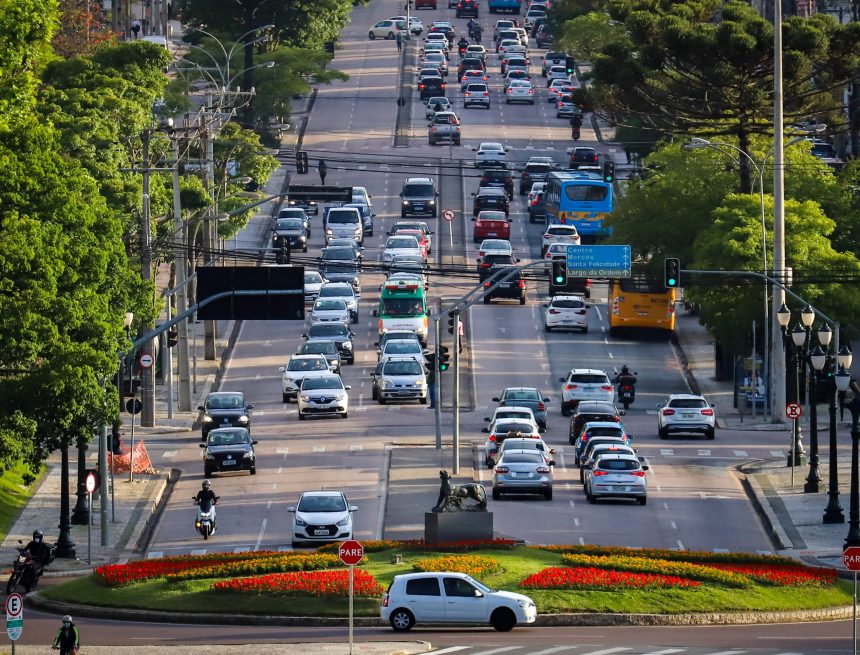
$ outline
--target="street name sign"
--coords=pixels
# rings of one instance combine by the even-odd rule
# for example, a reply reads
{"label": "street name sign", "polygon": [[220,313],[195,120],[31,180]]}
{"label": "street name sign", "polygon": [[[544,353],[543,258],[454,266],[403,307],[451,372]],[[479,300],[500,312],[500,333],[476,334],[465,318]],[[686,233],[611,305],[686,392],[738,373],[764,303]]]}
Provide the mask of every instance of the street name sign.
{"label": "street name sign", "polygon": [[12,593],[7,597],[5,605],[6,611],[6,622],[7,634],[10,640],[15,641],[21,637],[23,630],[23,599],[21,595],[17,593]]}
{"label": "street name sign", "polygon": [[847,570],[852,571],[860,571],[860,547],[849,547],[844,549],[843,554],[843,563]]}
{"label": "street name sign", "polygon": [[566,255],[567,277],[631,277],[631,247],[627,245],[568,245]]}

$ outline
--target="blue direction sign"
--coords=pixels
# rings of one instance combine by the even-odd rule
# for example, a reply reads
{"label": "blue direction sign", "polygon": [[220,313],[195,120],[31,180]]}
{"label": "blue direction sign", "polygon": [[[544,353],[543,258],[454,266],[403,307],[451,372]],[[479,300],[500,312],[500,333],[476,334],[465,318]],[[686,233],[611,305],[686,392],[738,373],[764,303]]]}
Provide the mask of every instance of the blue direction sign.
{"label": "blue direction sign", "polygon": [[566,250],[567,277],[631,277],[631,249],[629,245],[569,245]]}

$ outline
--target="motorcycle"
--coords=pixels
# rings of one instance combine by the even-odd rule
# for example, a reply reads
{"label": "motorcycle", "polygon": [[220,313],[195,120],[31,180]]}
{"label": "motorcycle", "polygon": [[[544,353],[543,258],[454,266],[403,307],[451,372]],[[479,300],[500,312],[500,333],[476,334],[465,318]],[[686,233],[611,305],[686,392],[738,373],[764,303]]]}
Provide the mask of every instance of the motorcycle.
{"label": "motorcycle", "polygon": [[[37,573],[36,564],[30,552],[27,548],[18,548],[18,555],[13,563],[13,569],[7,584],[6,592],[9,594],[13,593],[20,584],[28,593],[35,588],[41,575],[41,569]],[[45,566],[51,563],[54,558],[55,546],[49,545],[49,554]]]}
{"label": "motorcycle", "polygon": [[195,527],[206,541],[217,529],[216,516],[214,505],[217,504],[218,497],[216,497],[214,502],[207,500],[202,501],[198,504],[195,497],[192,498],[199,507],[195,522]]}
{"label": "motorcycle", "polygon": [[475,43],[480,45],[482,37],[482,30],[478,25],[473,31],[471,35]]}
{"label": "motorcycle", "polygon": [[635,396],[636,372],[631,374],[627,373],[623,375],[616,373],[617,390],[618,398],[626,411],[635,400]]}
{"label": "motorcycle", "polygon": [[458,52],[460,57],[462,58],[467,49],[467,46],[460,44],[458,48]]}
{"label": "motorcycle", "polygon": [[572,127],[572,132],[571,136],[572,140],[579,140],[581,135],[581,132],[579,127]]}

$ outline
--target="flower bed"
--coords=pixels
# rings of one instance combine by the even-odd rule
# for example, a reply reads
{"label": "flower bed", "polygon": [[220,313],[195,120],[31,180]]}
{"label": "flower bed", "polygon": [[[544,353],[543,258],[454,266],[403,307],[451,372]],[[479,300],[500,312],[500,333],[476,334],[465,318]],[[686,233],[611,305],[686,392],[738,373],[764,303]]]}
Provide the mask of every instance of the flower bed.
{"label": "flower bed", "polygon": [[752,582],[746,575],[727,570],[685,562],[674,562],[667,560],[628,556],[597,556],[573,554],[562,555],[562,562],[572,567],[597,568],[621,572],[630,572],[674,576],[687,579],[720,584],[726,586],[739,588],[751,586]]}
{"label": "flower bed", "polygon": [[454,555],[420,559],[413,564],[413,569],[417,571],[439,571],[464,573],[476,577],[487,575],[498,572],[501,568],[497,560],[488,557],[475,555]]}
{"label": "flower bed", "polygon": [[[365,552],[378,552],[386,550],[417,551],[464,552],[487,549],[488,550],[510,550],[522,544],[515,540],[498,538],[491,540],[468,540],[452,542],[444,542],[428,543],[423,540],[385,541],[362,541]],[[318,547],[316,552],[337,552],[339,544],[333,543]]]}
{"label": "flower bed", "polygon": [[[252,577],[236,578],[215,583],[209,588],[221,592],[246,593],[270,593],[284,595],[326,597],[347,597],[349,592],[349,574],[347,570],[339,570],[278,573]],[[370,574],[361,569],[354,569],[354,596],[377,597],[385,591]]]}
{"label": "flower bed", "polygon": [[163,576],[169,581],[174,582],[193,579],[216,578],[247,575],[256,575],[277,572],[318,570],[342,566],[342,562],[336,555],[316,553],[280,553],[267,557],[261,557],[228,562],[223,562],[187,569]]}
{"label": "flower bed", "polygon": [[700,582],[675,576],[646,573],[634,573],[589,567],[570,568],[566,567],[551,567],[529,576],[520,583],[520,587],[527,589],[546,590],[616,590],[652,588],[694,588],[702,586]]}
{"label": "flower bed", "polygon": [[204,567],[228,562],[271,557],[280,553],[269,551],[261,551],[253,553],[221,553],[209,555],[190,555],[131,561],[124,564],[115,564],[98,567],[94,571],[97,577],[107,584],[113,586],[121,586],[144,580],[163,577],[186,570]]}
{"label": "flower bed", "polygon": [[838,576],[835,569],[800,566],[769,565],[763,564],[707,564],[706,566],[742,574],[760,583],[778,586],[828,586],[833,584]]}
{"label": "flower bed", "polygon": [[639,549],[616,546],[588,545],[545,545],[528,547],[560,554],[574,554],[598,556],[628,556],[694,563],[759,564],[804,568],[804,564],[796,560],[780,556],[745,553],[718,553],[707,551],[696,551],[657,549]]}

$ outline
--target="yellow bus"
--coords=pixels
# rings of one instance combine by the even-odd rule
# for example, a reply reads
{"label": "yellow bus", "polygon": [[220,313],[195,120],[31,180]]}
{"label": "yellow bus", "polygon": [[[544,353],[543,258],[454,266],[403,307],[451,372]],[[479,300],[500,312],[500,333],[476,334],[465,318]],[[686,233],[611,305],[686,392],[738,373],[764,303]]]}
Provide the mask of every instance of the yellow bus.
{"label": "yellow bus", "polygon": [[613,279],[610,284],[608,299],[608,308],[610,331],[610,336],[616,336],[626,329],[644,329],[658,331],[670,338],[675,328],[675,303],[676,297],[674,289],[666,289],[662,284],[649,278],[635,276],[630,278]]}

